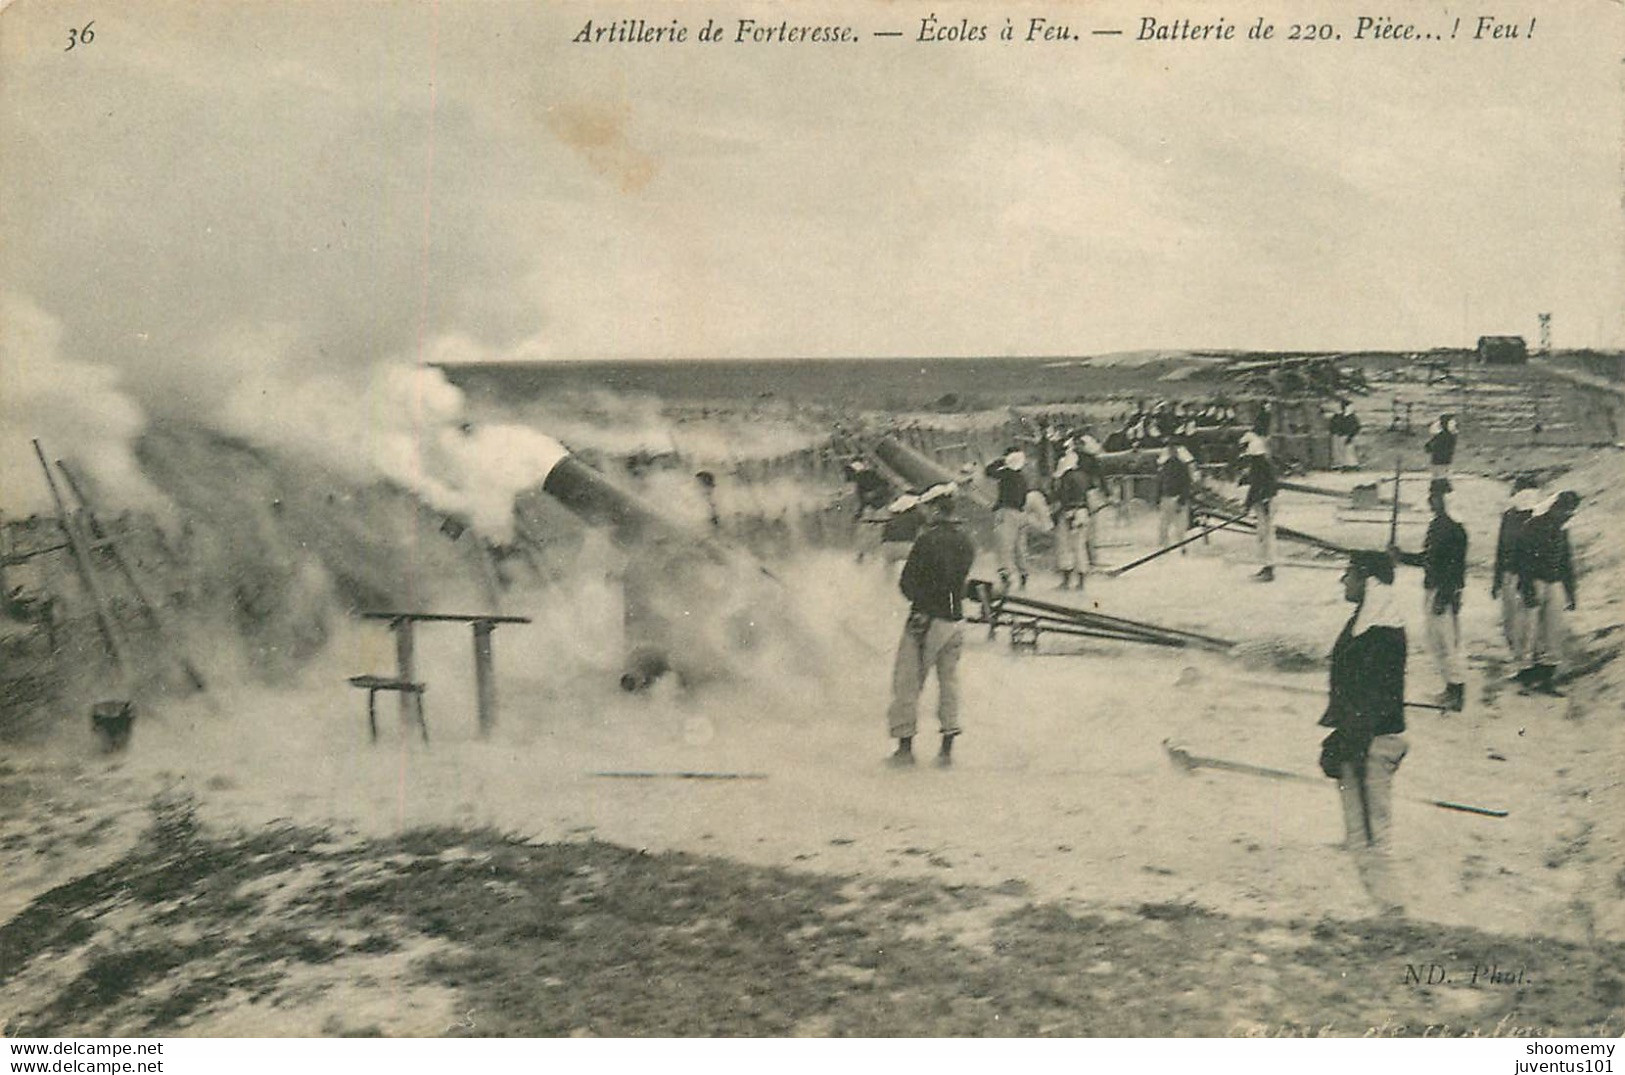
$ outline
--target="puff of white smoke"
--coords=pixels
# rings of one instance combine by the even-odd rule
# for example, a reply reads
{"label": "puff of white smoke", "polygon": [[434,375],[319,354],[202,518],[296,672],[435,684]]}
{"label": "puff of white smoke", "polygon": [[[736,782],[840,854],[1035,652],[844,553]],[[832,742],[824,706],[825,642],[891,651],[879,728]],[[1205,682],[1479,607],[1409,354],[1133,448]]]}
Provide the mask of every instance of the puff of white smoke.
{"label": "puff of white smoke", "polygon": [[220,417],[227,430],[255,443],[306,455],[362,480],[385,479],[410,490],[438,510],[466,518],[481,534],[504,543],[513,537],[513,498],[521,491],[542,481],[563,452],[556,440],[536,430],[513,424],[472,426],[462,391],[449,383],[438,369],[385,361],[367,369],[359,383],[341,376],[303,376],[294,381],[273,365],[242,380],[227,400]]}
{"label": "puff of white smoke", "polygon": [[615,456],[677,452],[692,466],[724,467],[738,461],[774,458],[816,446],[828,439],[828,429],[772,407],[745,409],[708,408],[705,418],[676,413],[661,398],[641,393],[621,394],[605,390],[577,390],[562,392],[512,412],[524,424],[546,430],[580,450]]}
{"label": "puff of white smoke", "polygon": [[49,457],[70,460],[91,477],[105,506],[163,508],[168,502],[142,475],[133,455],[133,445],[147,423],[142,409],[121,389],[115,369],[63,355],[61,323],[25,296],[9,292],[0,297],[0,477],[0,506],[13,513],[52,511],[48,487],[39,471],[31,440],[38,437]]}

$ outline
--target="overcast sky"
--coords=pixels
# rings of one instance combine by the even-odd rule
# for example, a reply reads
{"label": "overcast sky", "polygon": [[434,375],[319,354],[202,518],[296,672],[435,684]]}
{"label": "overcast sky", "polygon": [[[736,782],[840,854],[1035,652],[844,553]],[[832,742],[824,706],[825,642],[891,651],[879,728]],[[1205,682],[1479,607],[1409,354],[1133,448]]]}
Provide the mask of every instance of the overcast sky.
{"label": "overcast sky", "polygon": [[[880,355],[1079,354],[1154,347],[1405,348],[1470,344],[1480,333],[1536,333],[1536,312],[1551,310],[1559,347],[1622,343],[1622,5],[1609,0],[1495,8],[1506,22],[1540,18],[1531,40],[1398,43],[1349,41],[1360,8],[1337,4],[841,4],[291,3],[17,2],[0,14],[0,256],[6,290],[60,323],[63,350],[128,372],[183,369],[205,381],[265,354],[293,364],[357,365],[383,358],[595,358]],[[569,40],[587,21],[636,16],[700,27],[707,18],[852,24],[862,39],[846,45],[578,45]],[[1294,13],[1334,23],[1345,41],[1255,43],[1137,43],[1140,16],[1225,15],[1245,26],[1260,11],[1285,35]],[[1049,14],[1081,34],[1069,44],[916,43],[920,18],[934,12],[944,24]],[[1448,33],[1457,12],[1421,3],[1400,9],[1424,31]],[[69,27],[94,17],[94,41],[67,51]]]}

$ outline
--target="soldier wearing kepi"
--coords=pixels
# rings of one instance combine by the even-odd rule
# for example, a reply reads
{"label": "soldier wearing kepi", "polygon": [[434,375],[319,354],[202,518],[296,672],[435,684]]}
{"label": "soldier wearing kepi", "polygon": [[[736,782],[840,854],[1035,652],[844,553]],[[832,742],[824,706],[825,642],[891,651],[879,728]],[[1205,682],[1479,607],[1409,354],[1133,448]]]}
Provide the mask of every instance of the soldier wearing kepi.
{"label": "soldier wearing kepi", "polygon": [[1491,598],[1500,600],[1502,629],[1514,665],[1522,675],[1530,650],[1532,617],[1525,608],[1519,592],[1517,565],[1517,552],[1523,531],[1541,500],[1534,477],[1520,476],[1515,479],[1510,502],[1502,515],[1498,533],[1491,592]]}
{"label": "soldier wearing kepi", "polygon": [[1532,662],[1519,677],[1527,689],[1562,696],[1555,684],[1556,667],[1566,648],[1566,612],[1576,608],[1576,587],[1572,552],[1566,528],[1581,499],[1577,493],[1564,490],[1537,505],[1520,538],[1517,555],[1520,595],[1532,621]]}
{"label": "soldier wearing kepi", "polygon": [[843,475],[853,484],[857,495],[857,507],[855,515],[857,522],[856,544],[857,548],[856,560],[861,564],[868,554],[880,551],[882,540],[882,527],[889,517],[885,507],[894,497],[889,481],[860,457],[855,457],[846,464]]}
{"label": "soldier wearing kepi", "polygon": [[1449,477],[1457,446],[1458,436],[1455,415],[1447,413],[1442,415],[1430,426],[1430,438],[1424,445],[1424,449],[1429,452],[1431,475],[1436,479]]}
{"label": "soldier wearing kepi", "polygon": [[1027,459],[1018,446],[1011,446],[1002,457],[987,465],[984,473],[997,482],[997,492],[993,516],[998,567],[1002,590],[1009,591],[1012,571],[1018,573],[1021,586],[1025,587],[1028,578],[1027,543],[1027,497],[1030,487],[1024,471]]}
{"label": "soldier wearing kepi", "polygon": [[1256,513],[1256,529],[1263,566],[1255,577],[1260,581],[1274,582],[1274,569],[1276,560],[1273,500],[1278,489],[1274,466],[1269,457],[1267,440],[1268,416],[1261,415],[1253,430],[1245,434],[1242,443],[1240,463],[1245,467],[1243,479],[1249,487],[1243,509]]}
{"label": "soldier wearing kepi", "polygon": [[889,762],[896,767],[915,764],[912,745],[916,730],[919,697],[931,669],[935,668],[938,679],[938,719],[941,737],[938,765],[950,765],[954,739],[960,734],[958,664],[963,645],[962,604],[966,581],[976,552],[959,519],[952,482],[927,489],[920,497],[921,509],[931,513],[930,523],[915,542],[902,571],[899,588],[912,604],[895,659],[888,719],[890,735],[899,742]]}
{"label": "soldier wearing kepi", "polygon": [[1190,528],[1190,508],[1195,482],[1193,469],[1195,460],[1186,446],[1184,437],[1177,435],[1159,451],[1157,468],[1157,498],[1159,510],[1158,547],[1166,547],[1172,541],[1183,537]]}
{"label": "soldier wearing kepi", "polygon": [[1390,841],[1393,778],[1407,751],[1403,705],[1405,686],[1406,640],[1404,627],[1393,592],[1394,565],[1387,553],[1356,550],[1342,577],[1345,599],[1357,607],[1337,638],[1331,653],[1328,706],[1318,724],[1334,730],[1322,744],[1321,770],[1337,780],[1346,832],[1346,848],[1361,855],[1360,863],[1368,884],[1392,913],[1400,910],[1393,898],[1386,862]]}
{"label": "soldier wearing kepi", "polygon": [[1427,642],[1446,684],[1442,703],[1454,712],[1464,708],[1465,686],[1465,659],[1462,649],[1459,616],[1465,573],[1468,540],[1465,528],[1448,514],[1446,498],[1452,487],[1449,479],[1435,479],[1430,483],[1429,502],[1433,515],[1420,553],[1405,553],[1395,546],[1389,550],[1397,562],[1424,568],[1424,610]]}
{"label": "soldier wearing kepi", "polygon": [[1075,572],[1079,591],[1083,590],[1090,562],[1088,543],[1091,522],[1088,500],[1089,482],[1081,468],[1081,459],[1070,441],[1055,466],[1055,492],[1058,514],[1055,527],[1057,568],[1060,574],[1060,589],[1068,589]]}
{"label": "soldier wearing kepi", "polygon": [[1328,426],[1333,468],[1339,470],[1358,469],[1359,464],[1355,441],[1361,427],[1358,417],[1350,411],[1348,400],[1341,400],[1338,414],[1332,417]]}

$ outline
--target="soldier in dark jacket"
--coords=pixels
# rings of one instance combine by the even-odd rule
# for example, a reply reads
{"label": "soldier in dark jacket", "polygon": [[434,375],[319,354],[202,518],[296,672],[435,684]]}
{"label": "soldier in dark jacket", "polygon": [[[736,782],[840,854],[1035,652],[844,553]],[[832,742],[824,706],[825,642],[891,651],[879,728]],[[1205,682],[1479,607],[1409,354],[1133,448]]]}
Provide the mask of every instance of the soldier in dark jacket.
{"label": "soldier in dark jacket", "polygon": [[1429,453],[1432,476],[1436,479],[1449,477],[1457,445],[1458,434],[1454,415],[1447,413],[1441,415],[1430,428],[1430,438],[1424,445],[1424,449]]}
{"label": "soldier in dark jacket", "polygon": [[1500,600],[1502,629],[1514,664],[1522,674],[1530,652],[1532,617],[1524,605],[1519,591],[1517,567],[1517,552],[1523,531],[1541,499],[1534,478],[1520,475],[1514,482],[1511,500],[1502,515],[1498,532],[1491,591],[1491,598]]}
{"label": "soldier in dark jacket", "polygon": [[1075,572],[1080,592],[1084,587],[1090,562],[1088,539],[1091,529],[1091,518],[1089,510],[1089,479],[1083,469],[1082,458],[1072,442],[1068,442],[1057,463],[1053,490],[1056,509],[1056,565],[1060,575],[1059,589],[1068,589]]}
{"label": "soldier in dark jacket", "polygon": [[1323,747],[1322,768],[1337,779],[1346,833],[1345,847],[1362,855],[1361,866],[1374,893],[1395,911],[1385,860],[1390,843],[1393,779],[1407,750],[1403,704],[1405,688],[1406,636],[1393,591],[1394,567],[1384,552],[1354,552],[1342,577],[1345,599],[1357,606],[1333,645],[1330,661],[1328,706],[1318,724],[1335,730]]}
{"label": "soldier in dark jacket", "polygon": [[1019,447],[1012,445],[1004,455],[986,466],[984,473],[998,483],[993,516],[999,576],[1004,590],[1009,591],[1012,570],[1019,575],[1020,584],[1024,589],[1028,578],[1026,500],[1031,487],[1025,473],[1026,457]]}
{"label": "soldier in dark jacket", "polygon": [[1260,416],[1253,430],[1244,435],[1239,463],[1243,468],[1243,481],[1249,486],[1243,509],[1256,514],[1256,529],[1263,566],[1256,577],[1259,581],[1274,582],[1274,568],[1276,560],[1275,525],[1273,501],[1278,490],[1275,468],[1270,458],[1267,439],[1268,414]]}
{"label": "soldier in dark jacket", "polygon": [[1331,456],[1334,469],[1343,470],[1359,469],[1358,455],[1353,443],[1361,428],[1358,417],[1349,410],[1349,402],[1343,399],[1340,403],[1339,413],[1331,418],[1328,427],[1330,435]]}
{"label": "soldier in dark jacket", "polygon": [[868,553],[878,552],[882,542],[881,528],[889,517],[885,507],[895,495],[888,480],[861,458],[854,458],[847,463],[844,469],[846,480],[853,484],[857,495],[856,521],[857,520],[856,542],[857,550],[856,558],[861,564]]}
{"label": "soldier in dark jacket", "polygon": [[1173,442],[1159,451],[1157,478],[1157,501],[1159,509],[1159,526],[1158,547],[1165,547],[1172,541],[1183,537],[1190,527],[1190,507],[1195,485],[1194,460],[1182,437],[1176,437]]}
{"label": "soldier in dark jacket", "polygon": [[1558,664],[1566,647],[1566,612],[1576,608],[1576,587],[1573,557],[1566,526],[1582,499],[1572,491],[1562,491],[1537,506],[1521,534],[1516,555],[1520,595],[1532,619],[1532,664],[1519,676],[1528,689],[1561,696],[1554,682]]}
{"label": "soldier in dark jacket", "polygon": [[1425,637],[1446,685],[1442,703],[1454,712],[1464,707],[1465,687],[1465,659],[1462,649],[1459,616],[1465,574],[1468,540],[1465,528],[1448,514],[1446,498],[1451,489],[1449,479],[1435,479],[1430,483],[1429,502],[1433,515],[1420,553],[1406,553],[1394,547],[1389,550],[1397,562],[1423,567]]}
{"label": "soldier in dark jacket", "polygon": [[957,667],[963,645],[962,602],[967,577],[976,553],[958,518],[952,483],[944,483],[921,494],[921,509],[932,513],[932,521],[915,542],[902,571],[899,587],[912,605],[896,655],[888,720],[890,735],[899,741],[890,763],[897,766],[914,765],[912,743],[916,731],[919,694],[932,667],[938,675],[938,720],[942,737],[938,765],[949,765],[953,741],[961,732]]}

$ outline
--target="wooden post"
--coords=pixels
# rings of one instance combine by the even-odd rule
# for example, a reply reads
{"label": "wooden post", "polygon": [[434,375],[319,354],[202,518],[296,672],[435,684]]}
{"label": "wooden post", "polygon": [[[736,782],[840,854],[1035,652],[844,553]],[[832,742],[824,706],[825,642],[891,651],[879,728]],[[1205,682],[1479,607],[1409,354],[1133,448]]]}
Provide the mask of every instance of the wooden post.
{"label": "wooden post", "polygon": [[1400,495],[1402,464],[1402,455],[1396,454],[1396,463],[1394,481],[1393,500],[1390,521],[1388,544],[1389,548],[1393,548],[1397,543],[1397,528],[1400,503]]}
{"label": "wooden post", "polygon": [[460,537],[460,541],[465,545],[488,604],[493,609],[500,610],[501,590],[489,549],[470,526]]}
{"label": "wooden post", "polygon": [[98,521],[88,496],[65,461],[57,459],[56,464],[81,509],[91,534],[108,553],[135,597],[149,626],[160,643],[175,661],[194,691],[206,690],[205,681],[191,661],[172,646],[168,627],[160,613],[155,601],[149,596],[109,531],[104,530]]}
{"label": "wooden post", "polygon": [[[395,634],[397,661],[397,678],[408,683],[416,682],[415,673],[415,649],[414,622],[411,618],[403,616],[392,621],[391,626]],[[415,719],[422,724],[420,704],[414,691],[401,691],[399,695],[400,715],[403,725]]]}
{"label": "wooden post", "polygon": [[79,576],[93,603],[99,630],[108,652],[121,672],[127,669],[127,661],[104,595],[94,574],[83,538],[67,509],[38,439],[32,442],[51,494]]}
{"label": "wooden post", "polygon": [[497,722],[497,702],[493,662],[492,636],[496,624],[477,620],[472,624],[474,666],[477,696],[477,713],[479,734],[483,737],[488,735]]}

